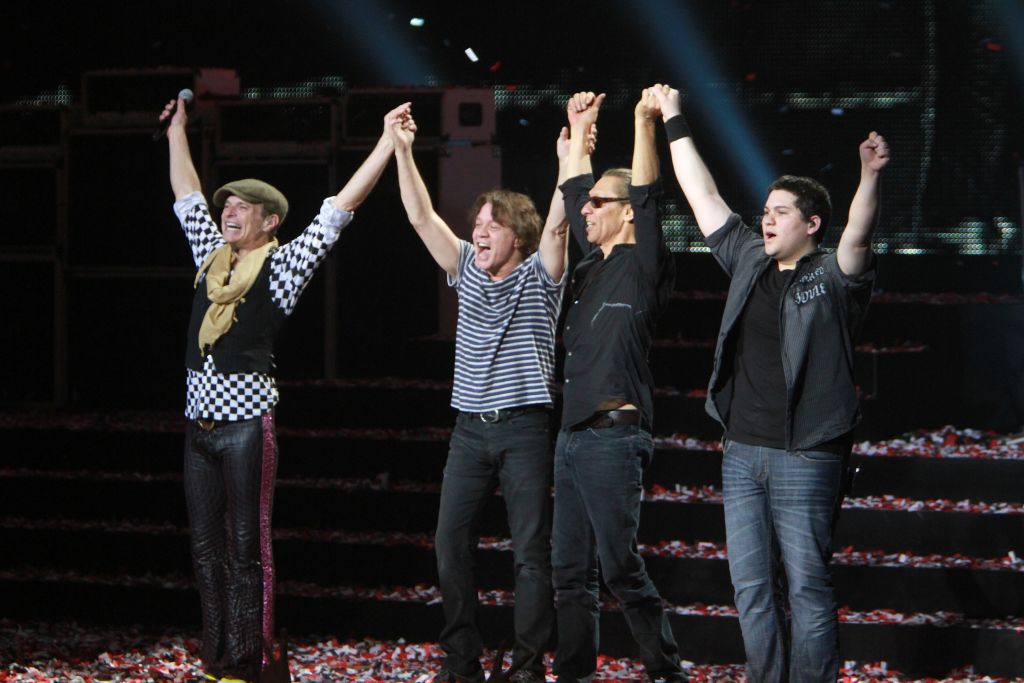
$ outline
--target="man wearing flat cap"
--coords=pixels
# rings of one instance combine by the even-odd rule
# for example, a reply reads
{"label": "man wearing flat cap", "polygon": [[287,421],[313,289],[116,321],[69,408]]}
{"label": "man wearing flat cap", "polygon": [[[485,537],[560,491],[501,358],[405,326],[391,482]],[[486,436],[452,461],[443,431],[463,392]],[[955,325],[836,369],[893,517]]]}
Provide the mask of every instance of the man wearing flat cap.
{"label": "man wearing flat cap", "polygon": [[167,131],[174,210],[183,228],[198,269],[191,317],[187,332],[184,482],[190,524],[193,565],[200,593],[203,621],[201,656],[208,680],[253,681],[259,676],[263,657],[262,640],[270,641],[273,627],[273,568],[270,540],[270,521],[277,457],[273,409],[279,398],[273,375],[273,344],[281,326],[344,227],[377,182],[394,150],[390,136],[384,134],[365,162],[336,196],[325,199],[317,216],[297,238],[281,246],[275,235],[288,213],[288,202],[280,191],[261,180],[248,179],[231,182],[214,192],[213,203],[222,211],[219,231],[203,195],[188,145],[184,101],[169,102],[160,118],[171,118]]}

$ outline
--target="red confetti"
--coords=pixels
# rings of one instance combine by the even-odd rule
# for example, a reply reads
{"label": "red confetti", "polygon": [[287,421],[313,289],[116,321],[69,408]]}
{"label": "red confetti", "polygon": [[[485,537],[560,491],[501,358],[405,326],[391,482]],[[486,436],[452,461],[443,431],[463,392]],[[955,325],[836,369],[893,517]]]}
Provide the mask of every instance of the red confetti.
{"label": "red confetti", "polygon": [[[197,637],[195,633],[150,632],[134,627],[100,629],[69,624],[18,623],[0,619],[0,639],[10,646],[11,658],[0,667],[0,683],[15,683],[65,680],[89,683],[104,681],[182,681],[201,676]],[[444,653],[436,642],[414,643],[368,639],[341,641],[330,636],[308,636],[291,642],[291,676],[297,682],[341,681],[359,683],[396,680],[411,683],[424,683],[438,671]],[[841,682],[916,680],[888,667],[886,662],[845,661],[841,670]],[[644,681],[642,667],[637,660],[613,658],[603,654],[598,657],[595,681]],[[692,681],[736,681],[744,675],[744,666],[736,664],[697,665],[685,660],[682,667]],[[960,681],[985,681],[1005,683],[1008,679],[976,676],[970,666],[951,671],[945,678],[927,678],[937,683]],[[887,611],[873,616],[881,623],[891,623],[901,615]],[[486,649],[482,664],[490,669],[496,653]],[[704,613],[714,613],[714,607],[704,607]],[[552,653],[548,653],[546,664],[550,667]],[[509,666],[510,655],[506,654],[504,665]]]}

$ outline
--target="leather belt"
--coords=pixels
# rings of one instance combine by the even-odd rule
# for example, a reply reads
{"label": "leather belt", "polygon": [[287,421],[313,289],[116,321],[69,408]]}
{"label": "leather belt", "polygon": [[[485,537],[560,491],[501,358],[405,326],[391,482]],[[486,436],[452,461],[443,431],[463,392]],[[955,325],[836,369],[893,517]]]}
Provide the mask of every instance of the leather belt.
{"label": "leather belt", "polygon": [[496,409],[482,412],[473,412],[459,411],[464,415],[468,416],[473,419],[478,419],[485,423],[495,423],[507,420],[520,415],[535,412],[546,412],[550,409],[544,405],[527,405],[524,406],[500,409]]}
{"label": "leather belt", "polygon": [[641,415],[639,410],[613,410],[595,413],[592,418],[579,424],[573,431],[579,431],[585,429],[602,429],[616,426],[637,425],[641,423]]}

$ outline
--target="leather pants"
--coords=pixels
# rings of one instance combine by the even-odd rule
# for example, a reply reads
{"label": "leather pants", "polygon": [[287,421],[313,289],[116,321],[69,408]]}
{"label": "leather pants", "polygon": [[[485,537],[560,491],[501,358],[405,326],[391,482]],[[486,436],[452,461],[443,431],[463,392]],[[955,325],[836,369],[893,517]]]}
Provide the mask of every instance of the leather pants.
{"label": "leather pants", "polygon": [[201,656],[207,673],[253,680],[261,670],[263,655],[263,637],[272,634],[273,586],[273,565],[270,552],[270,518],[277,453],[272,414],[220,425],[208,430],[191,421],[187,424],[184,454],[184,484],[190,525],[192,559],[201,602],[203,625]]}

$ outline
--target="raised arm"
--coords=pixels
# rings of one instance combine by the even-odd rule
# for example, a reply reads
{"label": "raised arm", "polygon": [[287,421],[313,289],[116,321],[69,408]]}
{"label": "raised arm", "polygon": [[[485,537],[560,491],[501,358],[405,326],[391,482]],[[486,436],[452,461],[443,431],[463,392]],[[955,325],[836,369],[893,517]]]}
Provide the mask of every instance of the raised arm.
{"label": "raised arm", "polygon": [[890,160],[888,144],[882,136],[873,131],[859,147],[861,166],[861,178],[850,207],[847,225],[842,234],[837,249],[837,260],[840,268],[846,275],[858,275],[866,270],[870,265],[871,245],[873,233],[877,223],[881,172]]}
{"label": "raised arm", "polygon": [[415,137],[416,125],[411,113],[411,105],[405,104],[388,114],[385,120],[385,126],[394,146],[398,172],[401,198],[409,220],[431,255],[440,267],[453,277],[457,275],[460,249],[458,237],[434,210],[428,191],[415,164],[412,152],[412,145]]}
{"label": "raised arm", "polygon": [[570,131],[570,140],[567,164],[567,178],[572,178],[579,175],[593,173],[591,158],[591,128],[596,125],[599,109],[605,98],[605,94],[596,95],[592,92],[578,92],[571,97],[566,105]]}
{"label": "raised arm", "polygon": [[657,198],[662,190],[659,181],[660,172],[655,140],[655,124],[661,114],[660,105],[651,88],[643,90],[634,111],[634,144],[631,173],[631,185],[629,192],[632,204],[637,252],[640,262],[648,273],[657,273],[660,260],[664,252],[664,238],[657,212]]}
{"label": "raised arm", "polygon": [[176,200],[180,199],[193,192],[201,191],[201,184],[192,159],[186,132],[187,118],[185,101],[181,98],[168,102],[158,120],[163,121],[171,116],[171,120],[166,132],[169,148],[170,170],[170,183]]}
{"label": "raised arm", "polygon": [[634,146],[632,162],[632,184],[637,187],[652,184],[659,176],[659,166],[655,143],[655,121],[661,113],[659,102],[653,93],[653,87],[643,90],[634,112]]}
{"label": "raised arm", "polygon": [[694,214],[700,230],[705,237],[714,232],[724,224],[732,212],[721,196],[713,179],[696,148],[683,115],[679,91],[666,85],[657,84],[650,89],[658,101],[669,138],[673,168],[678,182]]}
{"label": "raised arm", "polygon": [[564,273],[568,261],[567,242],[568,225],[563,196],[559,186],[568,178],[569,131],[567,127],[563,127],[556,141],[556,154],[558,161],[558,171],[555,187],[549,207],[539,246],[540,256],[546,271],[553,280],[559,281]]}
{"label": "raised arm", "polygon": [[585,219],[580,212],[587,200],[589,188],[594,184],[591,155],[595,146],[597,130],[596,122],[599,109],[605,95],[595,95],[591,92],[578,92],[569,98],[566,107],[570,135],[566,161],[566,177],[571,185],[570,192],[566,195],[564,203],[566,215],[574,239],[585,254],[594,247],[587,240]]}
{"label": "raised arm", "polygon": [[393,110],[385,116],[382,134],[376,145],[367,158],[356,171],[332,201],[335,208],[346,211],[351,212],[360,206],[377,183],[394,152],[394,142],[389,131],[390,121],[389,117],[394,117],[409,109],[410,103],[406,102]]}

